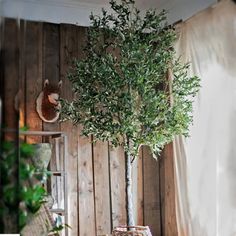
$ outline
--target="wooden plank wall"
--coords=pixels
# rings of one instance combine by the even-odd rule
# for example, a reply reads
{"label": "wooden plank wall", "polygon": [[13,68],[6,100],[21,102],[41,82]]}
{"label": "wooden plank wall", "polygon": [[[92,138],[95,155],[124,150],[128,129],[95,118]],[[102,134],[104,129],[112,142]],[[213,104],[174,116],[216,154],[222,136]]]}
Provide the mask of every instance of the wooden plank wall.
{"label": "wooden plank wall", "polygon": [[[73,228],[69,231],[71,236],[92,236],[109,234],[113,227],[126,224],[125,197],[125,170],[124,153],[122,148],[113,149],[106,143],[91,144],[92,137],[86,138],[79,136],[81,127],[75,127],[69,122],[49,124],[41,121],[35,110],[35,101],[43,86],[44,80],[48,79],[50,83],[58,84],[59,80],[63,81],[61,96],[68,99],[73,99],[71,87],[66,75],[74,58],[83,58],[83,47],[86,37],[86,28],[72,25],[63,24],[59,25],[47,23],[24,21],[17,21],[13,19],[6,19],[1,26],[1,40],[2,44],[1,59],[3,71],[1,75],[1,86],[5,85],[5,108],[10,102],[12,106],[17,92],[16,86],[19,77],[20,111],[20,125],[27,125],[30,130],[41,130],[66,131],[69,140],[68,173],[69,225]],[[168,145],[163,153],[161,161],[157,161],[152,158],[149,150],[146,146],[141,149],[139,157],[133,164],[133,185],[135,220],[137,225],[149,225],[153,236],[177,236],[175,213],[174,179],[172,146]],[[5,117],[6,124],[11,127],[11,118],[14,110],[8,108]],[[37,142],[46,141],[39,137],[28,139],[29,142]],[[52,165],[56,164],[53,159]]]}

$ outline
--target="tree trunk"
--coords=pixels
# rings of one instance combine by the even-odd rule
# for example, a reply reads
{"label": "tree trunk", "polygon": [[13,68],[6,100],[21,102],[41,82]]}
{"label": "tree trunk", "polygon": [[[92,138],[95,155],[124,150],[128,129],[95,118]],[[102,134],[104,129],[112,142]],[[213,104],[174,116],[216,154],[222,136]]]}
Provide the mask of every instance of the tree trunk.
{"label": "tree trunk", "polygon": [[127,220],[127,225],[129,226],[133,226],[135,225],[134,221],[133,212],[133,204],[132,187],[132,175],[131,156],[129,153],[125,152],[125,158],[126,178],[126,202]]}

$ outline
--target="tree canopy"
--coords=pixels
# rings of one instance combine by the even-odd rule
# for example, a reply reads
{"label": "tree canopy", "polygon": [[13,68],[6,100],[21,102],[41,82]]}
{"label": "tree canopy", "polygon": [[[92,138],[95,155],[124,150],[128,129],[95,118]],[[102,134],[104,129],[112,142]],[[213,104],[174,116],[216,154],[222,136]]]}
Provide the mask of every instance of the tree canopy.
{"label": "tree canopy", "polygon": [[188,128],[192,121],[192,106],[193,98],[199,89],[200,80],[196,76],[192,77],[188,76],[188,64],[182,64],[176,55],[173,45],[176,38],[175,30],[168,26],[166,20],[166,12],[162,11],[158,13],[154,10],[148,10],[144,15],[136,8],[133,0],[122,0],[118,2],[110,0],[111,13],[103,9],[100,16],[91,14],[91,26],[88,30],[86,47],[84,48],[85,58],[76,60],[68,76],[75,94],[73,101],[62,100],[62,119],[70,119],[76,124],[82,124],[82,134],[87,136],[92,134],[95,140],[109,141],[114,146],[122,145],[128,153],[135,157],[141,145],[148,145],[154,154],[158,154],[165,144],[173,140],[174,136],[179,134],[188,135]]}

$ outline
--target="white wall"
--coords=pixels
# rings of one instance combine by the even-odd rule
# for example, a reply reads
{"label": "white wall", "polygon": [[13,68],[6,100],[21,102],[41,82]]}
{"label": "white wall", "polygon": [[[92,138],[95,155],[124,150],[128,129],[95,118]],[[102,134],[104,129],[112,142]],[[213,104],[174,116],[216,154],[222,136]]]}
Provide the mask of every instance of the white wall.
{"label": "white wall", "polygon": [[[107,8],[109,0],[40,0],[0,0],[0,16],[28,19],[29,20],[41,21],[57,23],[67,23],[76,24],[80,25],[85,26],[89,25],[89,16],[91,12],[98,13],[102,7]],[[184,20],[192,16],[197,12],[206,8],[216,2],[218,0],[136,0],[138,8],[142,10],[150,8],[165,9],[169,11],[169,24],[173,23],[181,19]]]}

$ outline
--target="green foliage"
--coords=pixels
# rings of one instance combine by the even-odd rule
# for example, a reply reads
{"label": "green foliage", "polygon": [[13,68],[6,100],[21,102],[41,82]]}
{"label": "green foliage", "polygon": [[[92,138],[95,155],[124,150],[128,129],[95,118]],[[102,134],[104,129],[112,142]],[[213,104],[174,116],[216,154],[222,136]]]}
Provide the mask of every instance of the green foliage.
{"label": "green foliage", "polygon": [[19,214],[19,224],[20,230],[24,227],[27,222],[39,209],[44,201],[44,197],[46,196],[46,192],[42,185],[42,181],[44,181],[48,175],[47,171],[43,170],[39,170],[34,167],[31,163],[31,158],[34,154],[34,149],[33,145],[25,143],[21,143],[19,147],[19,152],[20,156],[19,163],[19,170],[18,187],[15,179],[15,171],[17,167],[17,162],[18,154],[16,145],[12,142],[6,141],[2,143],[1,150],[1,159],[0,163],[1,169],[1,183],[2,191],[3,195],[1,199],[1,209],[0,216],[4,217],[7,215],[16,214],[17,210]]}
{"label": "green foliage", "polygon": [[55,221],[54,226],[50,231],[50,232],[55,234],[56,235],[65,228],[73,229],[67,224],[64,224],[62,221],[62,219],[60,215],[59,214]]}
{"label": "green foliage", "polygon": [[[109,141],[114,146],[123,145],[126,151],[135,157],[141,145],[149,145],[154,154],[158,154],[165,144],[173,140],[174,136],[179,134],[188,135],[188,128],[192,121],[192,106],[193,98],[199,89],[199,79],[195,77],[188,77],[188,64],[181,64],[179,59],[176,59],[173,44],[176,38],[175,31],[166,25],[166,11],[158,13],[154,10],[148,10],[143,18],[132,0],[121,0],[121,4],[112,0],[110,4],[112,12],[111,14],[103,9],[101,16],[90,16],[92,25],[88,31],[87,45],[84,50],[86,56],[81,60],[76,60],[73,68],[68,77],[72,83],[75,96],[73,101],[62,100],[62,120],[70,119],[76,124],[82,124],[83,128],[82,134],[87,136],[92,134],[95,140]],[[174,81],[167,79],[171,73]]]}

